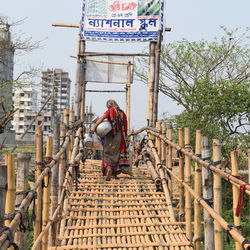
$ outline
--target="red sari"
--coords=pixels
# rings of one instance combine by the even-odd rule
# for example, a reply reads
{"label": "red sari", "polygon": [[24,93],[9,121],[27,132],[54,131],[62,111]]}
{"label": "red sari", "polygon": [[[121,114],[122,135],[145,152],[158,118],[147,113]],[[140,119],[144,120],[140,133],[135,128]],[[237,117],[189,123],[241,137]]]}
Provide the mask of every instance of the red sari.
{"label": "red sari", "polygon": [[103,153],[104,151],[102,169],[103,175],[106,175],[107,169],[111,168],[113,174],[116,175],[122,172],[123,168],[129,167],[129,160],[128,155],[126,147],[127,125],[127,119],[126,115],[122,110],[112,107],[104,113],[107,117],[108,121],[112,124],[112,130],[105,136],[104,141],[104,146]]}

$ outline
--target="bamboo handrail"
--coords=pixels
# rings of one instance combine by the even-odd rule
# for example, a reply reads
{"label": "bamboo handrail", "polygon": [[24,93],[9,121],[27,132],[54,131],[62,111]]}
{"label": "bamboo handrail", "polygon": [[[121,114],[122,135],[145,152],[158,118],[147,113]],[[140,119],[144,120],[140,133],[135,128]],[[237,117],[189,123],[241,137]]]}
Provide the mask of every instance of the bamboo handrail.
{"label": "bamboo handrail", "polygon": [[201,166],[209,168],[211,171],[221,176],[223,179],[239,188],[240,188],[240,185],[246,185],[246,192],[249,196],[250,194],[250,185],[247,185],[248,184],[247,183],[235,177],[228,173],[224,172],[224,171],[219,169],[211,164],[201,159],[201,158],[190,152],[189,152],[175,143],[171,141],[167,138],[161,135],[160,135],[159,131],[151,127],[144,127],[136,131],[132,131],[128,136],[130,136],[138,134],[144,131],[150,131],[154,136],[158,136],[159,137],[178,151],[179,151],[187,155],[193,160],[201,165]]}
{"label": "bamboo handrail", "polygon": [[[230,228],[229,230],[229,226],[230,224],[225,221],[222,217],[215,212],[213,208],[212,209],[203,198],[197,195],[193,189],[186,183],[178,178],[173,172],[167,169],[168,173],[184,186],[187,190],[194,198],[197,202],[201,204],[206,211],[230,234],[234,240],[238,242],[242,245],[242,244],[246,239],[234,228]],[[250,247],[250,244],[246,243],[248,244],[245,244],[245,249],[249,249],[247,248]]]}
{"label": "bamboo handrail", "polygon": [[63,188],[60,196],[59,199],[58,205],[49,222],[43,230],[39,235],[33,245],[32,250],[35,250],[39,245],[45,233],[48,232],[48,231],[52,225],[52,223],[58,219],[57,216],[59,212],[62,207],[64,200],[66,192],[66,188],[69,181],[69,178],[72,174],[74,165],[79,164],[79,163],[81,159],[82,155],[81,151],[78,155],[76,155],[79,150],[80,135],[82,131],[82,128],[79,128],[77,132],[76,137],[74,143],[73,152],[71,156],[71,163],[67,172],[64,179]]}
{"label": "bamboo handrail", "polygon": [[[58,152],[53,158],[50,164],[48,164],[39,177],[35,183],[33,189],[31,189],[25,198],[20,205],[17,211],[15,216],[11,222],[9,226],[10,230],[15,231],[20,223],[20,220],[22,216],[22,212],[27,210],[31,203],[35,195],[35,193],[37,189],[42,182],[45,176],[47,176],[53,167],[60,158],[60,157],[65,150],[69,142],[69,137],[73,131],[74,127],[71,127],[73,128],[69,131],[68,131],[65,137],[65,140],[63,144]],[[8,248],[9,246],[9,241],[6,233],[3,233],[0,237],[0,246],[4,249]]]}

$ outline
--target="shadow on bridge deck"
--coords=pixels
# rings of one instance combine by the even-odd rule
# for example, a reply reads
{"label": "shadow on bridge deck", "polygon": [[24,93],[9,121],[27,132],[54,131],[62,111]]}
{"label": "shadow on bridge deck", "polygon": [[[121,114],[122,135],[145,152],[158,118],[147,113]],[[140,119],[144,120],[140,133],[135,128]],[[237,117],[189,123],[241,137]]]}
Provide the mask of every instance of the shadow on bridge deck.
{"label": "shadow on bridge deck", "polygon": [[64,219],[61,225],[59,243],[57,247],[51,247],[48,249],[153,249],[193,249],[192,245],[185,236],[184,222],[171,222],[164,193],[156,191],[155,185],[147,171],[146,166],[142,166],[133,169],[133,177],[121,174],[119,179],[114,179],[106,182],[102,176],[100,161],[88,160],[82,168],[80,174],[80,182],[77,191],[75,184],[69,194],[64,213]]}

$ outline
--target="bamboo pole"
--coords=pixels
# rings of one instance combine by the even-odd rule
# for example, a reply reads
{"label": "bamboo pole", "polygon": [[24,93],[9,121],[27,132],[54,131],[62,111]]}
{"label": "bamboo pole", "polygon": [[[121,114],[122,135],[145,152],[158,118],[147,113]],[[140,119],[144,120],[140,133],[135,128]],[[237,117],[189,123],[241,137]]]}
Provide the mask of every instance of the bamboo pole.
{"label": "bamboo pole", "polygon": [[[28,190],[28,185],[29,165],[31,157],[29,153],[18,153],[17,158],[17,171],[16,188],[16,192],[22,192]],[[15,241],[17,245],[18,245],[20,249],[27,249],[27,237],[26,233],[21,231],[17,231],[16,233],[15,231]],[[21,204],[22,200],[24,199],[26,195],[24,194],[18,194],[16,198],[16,204]],[[25,216],[22,219],[23,224],[27,227],[27,221],[28,211]]]}
{"label": "bamboo pole", "polygon": [[67,128],[69,125],[69,109],[64,109],[63,112],[63,121]]}
{"label": "bamboo pole", "polygon": [[128,128],[128,132],[130,131],[131,109],[131,91],[132,75],[132,65],[130,61],[129,60],[127,67],[127,76],[126,93],[126,110],[127,120]]}
{"label": "bamboo pole", "polygon": [[[184,220],[184,216],[185,214],[184,209],[185,205],[184,194],[184,188],[182,184],[180,183],[178,183],[179,193],[179,220],[182,221]],[[183,154],[179,152],[179,177],[183,182],[184,180],[184,158]],[[184,132],[183,128],[178,128],[178,143],[180,147],[184,147]]]}
{"label": "bamboo pole", "polygon": [[[186,189],[185,192],[185,210],[186,230],[186,234],[188,239],[191,240],[192,238],[192,220],[191,213],[192,215],[191,206],[191,195]],[[191,186],[191,158],[187,155],[185,155],[185,162],[184,175],[184,179],[187,184],[187,185]],[[184,128],[184,139],[185,149],[190,152],[191,151],[190,140],[190,129],[188,128]]]}
{"label": "bamboo pole", "polygon": [[[214,173],[213,175],[213,179],[214,181],[213,185],[214,201],[213,199],[214,209],[216,213],[220,215],[222,214],[222,202],[221,183],[221,177],[218,175]],[[217,250],[223,250],[223,231],[221,226],[216,220],[214,223],[214,234],[215,232],[214,239],[215,245]],[[221,144],[219,140],[215,139],[213,141],[213,162],[217,164],[217,168],[221,169]]]}
{"label": "bamboo pole", "polygon": [[[171,174],[177,181],[182,183],[186,189],[190,192],[195,199],[197,199],[199,203],[203,206],[204,210],[207,211],[208,215],[209,213],[213,219],[219,222],[222,227],[227,231],[230,224],[229,224],[220,216],[216,213],[212,207],[207,204],[203,197],[199,197],[192,188],[188,186],[185,182],[181,181],[174,173],[168,170],[167,170],[169,174]],[[247,239],[242,236],[235,228],[232,228],[229,232],[233,239],[241,244],[247,240]],[[244,246],[246,250],[247,249],[250,247],[250,245],[247,241]],[[209,246],[204,243],[205,249],[215,249],[214,246],[213,244],[212,247],[213,248],[208,248]]]}
{"label": "bamboo pole", "polygon": [[[205,238],[204,245],[205,250],[209,250],[214,249],[214,235],[213,220],[209,213],[205,209],[204,212],[204,227],[205,225],[204,234]],[[213,193],[212,186],[212,175],[211,171],[205,168],[202,168],[202,178],[203,194],[203,198],[212,201],[213,196],[212,191]],[[207,160],[204,161],[210,162],[211,152],[210,154],[210,149],[209,138],[205,136],[203,136],[202,147],[202,158]]]}
{"label": "bamboo pole", "polygon": [[155,127],[156,122],[158,119],[158,99],[159,91],[160,73],[160,66],[161,48],[162,36],[162,32],[160,29],[158,32],[158,38],[157,43],[155,49],[155,74],[154,81],[155,79],[154,86],[153,104],[153,124]]}
{"label": "bamboo pole", "polygon": [[[5,213],[8,214],[12,214],[15,210],[15,176],[14,159],[14,155],[12,154],[5,154],[5,160],[7,167],[7,189],[6,198]],[[6,220],[5,222],[5,226],[9,226],[11,220]]]}
{"label": "bamboo pole", "polygon": [[74,111],[77,118],[77,120],[81,118],[82,112],[84,113],[85,111],[84,109],[86,108],[81,105],[82,98],[83,96],[82,97],[83,84],[85,88],[84,75],[84,64],[83,64],[80,56],[79,55],[84,52],[85,52],[85,42],[80,40],[80,31],[79,29],[78,40],[77,59],[76,75],[76,79],[74,91]]}
{"label": "bamboo pole", "polygon": [[[52,170],[51,183],[51,205],[50,214],[53,215],[57,207],[58,201],[58,164],[57,162]],[[60,145],[60,125],[59,121],[56,121],[54,124],[53,133],[54,131],[53,138],[53,155],[55,155],[57,151],[58,152]],[[51,228],[49,235],[49,246],[52,246],[56,245],[56,244],[57,223],[58,222],[53,222]]]}
{"label": "bamboo pole", "polygon": [[[41,126],[37,126],[36,130],[35,141],[36,149],[35,147],[36,153],[35,151],[36,157],[35,155],[36,162],[36,166],[35,177],[36,181],[37,181],[42,171],[41,169],[43,160],[43,133],[42,128]],[[36,239],[40,233],[42,228],[42,222],[41,224],[42,216],[42,184],[39,184],[37,190],[37,195],[35,211],[36,213],[34,229],[34,240],[36,240]],[[39,245],[37,249],[41,249],[41,245]]]}
{"label": "bamboo pole", "polygon": [[[240,216],[236,216],[236,210],[240,194],[240,190],[237,187],[233,186],[232,185],[233,199],[233,211],[234,225],[236,226],[240,226],[241,219]],[[234,152],[231,152],[231,161],[232,175],[236,175],[237,176],[239,175],[238,170],[238,164],[237,160],[236,151],[232,151]],[[235,249],[238,250],[242,249],[240,244],[236,242]]]}
{"label": "bamboo pole", "polygon": [[[175,217],[172,203],[171,198],[170,192],[167,183],[168,185],[166,178],[165,173],[162,166],[161,162],[153,143],[152,140],[148,140],[148,145],[150,149],[151,150],[155,160],[155,164],[157,168],[156,168],[159,173],[160,177],[162,180],[162,185],[166,200],[168,204],[169,214],[170,212],[170,217],[171,221],[176,221]],[[147,197],[143,198],[146,199],[147,199]],[[137,199],[139,199],[138,197]]]}
{"label": "bamboo pole", "polygon": [[[23,211],[27,211],[32,201],[35,196],[35,191],[38,190],[39,185],[41,185],[43,180],[46,175],[48,175],[54,167],[56,163],[59,159],[61,155],[66,149],[66,148],[69,143],[69,137],[73,131],[74,126],[67,134],[64,144],[62,145],[60,149],[57,153],[53,158],[51,162],[41,174],[35,183],[33,189],[28,194],[22,202],[17,211],[16,214],[9,227],[12,232],[15,232],[17,228],[20,223],[21,217],[21,212]],[[7,234],[4,234],[0,235],[0,248],[6,249],[9,246],[10,242],[7,236]]]}
{"label": "bamboo pole", "polygon": [[[169,143],[167,149],[168,150],[167,153],[167,167],[171,172],[172,170],[172,158],[173,154],[172,147]],[[171,124],[169,124],[168,127],[167,132],[169,141],[172,141],[173,137],[173,129]],[[173,190],[172,181],[170,176],[168,182],[168,187],[171,194],[172,194]]]}
{"label": "bamboo pole", "polygon": [[[196,250],[200,250],[201,248],[201,207],[198,201],[196,199],[194,202],[194,237],[193,241],[195,242],[195,248]],[[201,170],[201,166],[196,161],[195,166],[195,172],[194,189],[195,193],[199,196],[201,196],[202,192],[202,185]],[[197,156],[201,156],[201,149],[202,139],[202,135],[200,130],[197,130],[196,133],[196,141],[195,152]]]}
{"label": "bamboo pole", "polygon": [[[42,216],[42,229],[44,230],[48,222],[49,216],[50,195],[50,191],[51,185],[49,178],[49,175],[46,175],[44,178],[44,184],[45,186],[43,190],[43,204],[44,204]],[[46,157],[52,157],[53,143],[53,138],[51,137],[47,137],[46,148]],[[47,250],[48,246],[48,233],[46,232],[43,237],[42,242],[42,250]]]}
{"label": "bamboo pole", "polygon": [[[66,161],[66,152],[61,155],[61,157],[59,166],[58,177],[58,198],[59,198],[63,188],[63,184],[65,175]],[[62,145],[66,135],[66,127],[64,123],[61,123],[60,132],[60,145]]]}
{"label": "bamboo pole", "polygon": [[[155,139],[155,143],[158,155],[161,156],[161,141],[159,137],[156,137]],[[160,134],[161,132],[161,122],[157,121],[159,122],[156,122],[156,128],[159,132]]]}
{"label": "bamboo pole", "polygon": [[[161,139],[161,161],[163,165],[166,165],[166,146],[165,142]],[[166,122],[162,122],[161,125],[161,134],[164,136],[166,136],[166,130],[167,126]]]}
{"label": "bamboo pole", "polygon": [[[221,177],[235,186],[239,188],[241,186],[239,185],[247,184],[247,183],[233,176],[229,173],[224,172],[226,171],[221,170],[207,162],[198,157],[191,152],[189,152],[179,146],[173,142],[157,133],[154,128],[148,127],[144,127],[136,131],[134,131],[127,136],[130,136],[135,135],[142,132],[146,130],[149,133],[153,136],[158,136],[162,138],[166,143],[170,145],[177,150],[185,154],[190,156],[192,160],[199,163],[199,164],[220,175]],[[246,191],[245,191],[249,196],[250,194],[250,185],[247,185],[246,187]]]}
{"label": "bamboo pole", "polygon": [[7,182],[7,166],[5,165],[0,165],[0,228],[2,228],[4,224],[5,207],[6,201]]}
{"label": "bamboo pole", "polygon": [[149,63],[148,82],[148,98],[147,115],[147,122],[149,126],[153,126],[153,98],[154,92],[155,74],[155,52],[156,42],[150,42],[149,48],[149,52],[150,56],[149,59]]}

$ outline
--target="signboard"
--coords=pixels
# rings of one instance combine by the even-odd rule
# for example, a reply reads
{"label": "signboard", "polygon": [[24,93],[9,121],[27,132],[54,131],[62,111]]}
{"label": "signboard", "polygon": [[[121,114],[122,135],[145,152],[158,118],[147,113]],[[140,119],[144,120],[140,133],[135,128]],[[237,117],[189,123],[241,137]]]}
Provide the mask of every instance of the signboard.
{"label": "signboard", "polygon": [[[123,63],[127,63],[129,62],[133,63],[133,57],[129,56],[99,56],[98,55],[97,60],[103,61],[101,62],[91,61],[94,58],[86,56],[86,69],[85,80],[86,82],[105,83],[111,83],[126,84],[127,82],[127,65],[102,63],[104,62]],[[88,60],[89,58],[91,60],[89,62]]]}
{"label": "signboard", "polygon": [[163,30],[163,22],[164,0],[83,0],[83,11],[81,33],[81,39],[84,40],[107,41],[128,42],[153,41],[157,41],[158,34],[158,30]]}

